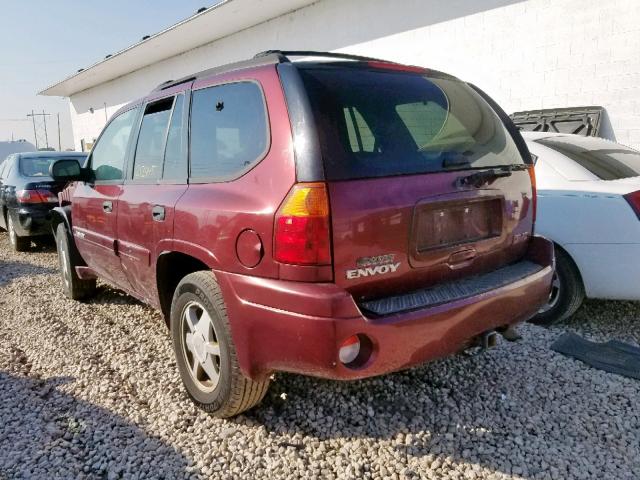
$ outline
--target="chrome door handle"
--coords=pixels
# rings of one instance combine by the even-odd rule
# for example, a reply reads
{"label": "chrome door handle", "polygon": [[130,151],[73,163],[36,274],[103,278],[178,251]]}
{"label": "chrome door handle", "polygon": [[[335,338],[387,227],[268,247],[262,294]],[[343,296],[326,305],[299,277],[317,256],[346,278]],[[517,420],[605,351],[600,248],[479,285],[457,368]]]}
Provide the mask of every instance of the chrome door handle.
{"label": "chrome door handle", "polygon": [[102,205],[104,213],[111,213],[113,210],[113,205],[112,201],[104,201]]}

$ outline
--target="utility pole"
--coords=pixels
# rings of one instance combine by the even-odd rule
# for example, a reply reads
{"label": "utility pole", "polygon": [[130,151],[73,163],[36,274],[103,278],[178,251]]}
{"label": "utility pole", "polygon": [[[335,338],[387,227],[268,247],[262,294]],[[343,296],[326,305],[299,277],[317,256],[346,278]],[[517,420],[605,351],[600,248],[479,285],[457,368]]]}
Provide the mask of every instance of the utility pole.
{"label": "utility pole", "polygon": [[57,121],[58,133],[58,137],[59,151],[62,151],[61,146],[61,140],[60,121],[60,113],[57,113]]}
{"label": "utility pole", "polygon": [[38,140],[36,128],[35,118],[35,114],[33,110],[32,111],[31,115],[27,115],[27,117],[31,116],[32,118],[33,123],[34,135],[36,150],[38,150]]}
{"label": "utility pole", "polygon": [[48,137],[47,131],[46,116],[47,115],[43,109],[42,115],[44,127],[45,139],[46,144],[46,148],[49,148]]}
{"label": "utility pole", "polygon": [[[36,149],[39,149],[42,144],[42,138],[39,134],[40,129],[43,129],[44,133],[44,145],[49,148],[47,127],[46,122],[46,117],[51,115],[44,111],[37,114],[32,110],[31,114],[27,114],[27,117],[31,117],[33,124]],[[36,117],[41,117],[41,121],[36,123]]]}

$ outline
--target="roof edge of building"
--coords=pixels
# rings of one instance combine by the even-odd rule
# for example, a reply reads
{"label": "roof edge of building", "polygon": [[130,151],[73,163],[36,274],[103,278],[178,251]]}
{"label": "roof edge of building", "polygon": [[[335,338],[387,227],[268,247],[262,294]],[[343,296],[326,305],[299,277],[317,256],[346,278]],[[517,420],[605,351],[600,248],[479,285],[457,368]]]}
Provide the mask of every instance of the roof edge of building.
{"label": "roof edge of building", "polygon": [[[252,11],[243,17],[239,15],[243,5],[251,0],[221,0],[220,2],[132,45],[125,48],[39,91],[37,95],[68,97],[101,84],[114,80],[153,64],[179,55],[230,35],[306,6],[316,2],[318,0],[281,0],[266,2],[260,12],[263,16],[256,18]],[[231,4],[239,5],[236,12],[228,12],[237,22],[226,24],[227,28],[214,32],[208,37],[197,39],[182,35],[190,28],[207,26]],[[182,38],[171,38],[178,35]]]}

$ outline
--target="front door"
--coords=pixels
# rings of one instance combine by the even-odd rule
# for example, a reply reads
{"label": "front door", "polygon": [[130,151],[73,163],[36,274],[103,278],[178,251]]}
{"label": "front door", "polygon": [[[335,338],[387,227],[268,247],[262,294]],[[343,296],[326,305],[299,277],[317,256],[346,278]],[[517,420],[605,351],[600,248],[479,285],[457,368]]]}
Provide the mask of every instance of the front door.
{"label": "front door", "polygon": [[127,155],[130,148],[132,130],[138,113],[138,107],[124,112],[113,118],[103,131],[88,159],[88,165],[92,172],[92,181],[80,182],[75,189],[72,204],[72,213],[73,233],[78,250],[88,266],[97,272],[99,276],[122,288],[129,290],[130,286],[122,269],[117,246],[117,218],[119,207],[119,198],[122,192]]}
{"label": "front door", "polygon": [[164,97],[151,99],[145,105],[133,157],[119,201],[118,228],[118,244],[122,267],[134,292],[151,304],[156,304],[156,258],[164,251],[172,250],[175,205],[187,189],[187,149],[186,122],[185,93],[164,91]]}

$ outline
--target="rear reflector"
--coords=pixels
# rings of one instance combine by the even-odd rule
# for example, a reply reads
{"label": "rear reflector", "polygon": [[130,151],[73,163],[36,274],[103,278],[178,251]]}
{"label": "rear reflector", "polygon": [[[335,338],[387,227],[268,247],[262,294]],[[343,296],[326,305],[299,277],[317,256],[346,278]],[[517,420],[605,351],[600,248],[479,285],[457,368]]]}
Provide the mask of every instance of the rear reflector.
{"label": "rear reflector", "polygon": [[38,190],[20,190],[16,192],[16,199],[18,203],[25,204],[54,203],[56,203],[58,200],[57,196],[53,193],[47,190],[40,189]]}
{"label": "rear reflector", "polygon": [[275,216],[274,255],[275,260],[283,263],[305,265],[331,265],[329,203],[325,183],[302,183],[294,185]]}
{"label": "rear reflector", "polygon": [[353,335],[345,340],[341,345],[339,351],[339,356],[340,362],[346,365],[351,363],[355,361],[358,356],[360,352],[360,341],[358,335]]}
{"label": "rear reflector", "polygon": [[630,205],[640,220],[640,191],[636,191],[623,196],[625,199]]}

